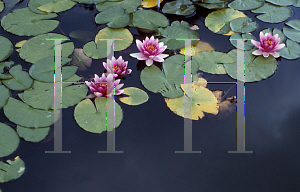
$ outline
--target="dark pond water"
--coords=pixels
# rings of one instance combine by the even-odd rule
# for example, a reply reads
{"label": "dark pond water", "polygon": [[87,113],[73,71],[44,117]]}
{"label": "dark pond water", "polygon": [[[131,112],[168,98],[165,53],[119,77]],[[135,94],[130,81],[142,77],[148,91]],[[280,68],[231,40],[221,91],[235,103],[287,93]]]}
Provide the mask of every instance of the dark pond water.
{"label": "dark pond water", "polygon": [[[198,121],[193,121],[193,150],[202,152],[198,154],[179,154],[174,152],[183,150],[183,142],[184,120],[172,112],[166,105],[163,96],[148,91],[142,85],[139,78],[140,73],[137,69],[138,60],[130,57],[129,53],[137,52],[136,44],[132,44],[126,51],[115,52],[115,57],[122,55],[125,61],[129,61],[129,67],[133,70],[131,75],[122,80],[126,87],[136,86],[148,92],[149,98],[147,103],[137,106],[130,106],[117,101],[123,109],[124,115],[122,123],[116,130],[116,151],[125,151],[119,154],[102,154],[97,151],[106,151],[106,133],[98,134],[89,133],[80,128],[76,123],[73,116],[74,106],[63,110],[63,150],[71,151],[71,154],[46,154],[45,151],[52,151],[54,146],[53,141],[53,129],[44,142],[36,144],[29,143],[22,140],[17,151],[8,157],[20,156],[26,164],[26,173],[17,180],[0,185],[3,192],[91,192],[95,191],[114,192],[180,192],[189,191],[193,192],[206,191],[259,191],[263,192],[272,191],[298,191],[300,186],[299,180],[300,142],[300,104],[299,100],[300,68],[299,60],[287,60],[282,58],[274,75],[267,79],[259,82],[245,84],[245,143],[247,151],[253,151],[253,154],[231,154],[227,152],[236,150],[236,114],[232,113],[229,117],[219,120],[212,116],[206,117]],[[94,22],[94,16],[98,11],[91,6],[78,5],[67,11],[59,13],[58,19],[62,21],[59,26],[54,32],[67,34],[75,30],[85,30],[96,34],[105,25],[97,26]],[[204,25],[205,10],[197,9],[204,14],[187,18],[167,15],[170,21],[183,19],[199,26],[198,32],[202,41],[209,42],[216,51],[227,52],[234,48],[228,40],[228,36],[217,35],[208,30]],[[104,71],[102,63],[106,59],[94,60],[91,67],[86,71],[77,73],[87,78],[96,73],[101,75]],[[257,38],[260,30],[268,27],[281,29],[284,24],[269,24],[263,23],[257,19],[248,11],[243,12],[259,24],[258,29],[252,33]],[[235,84],[208,84],[208,88],[212,90],[216,89],[228,91],[228,96],[235,95]],[[214,81],[233,81],[228,75],[215,75],[203,74],[204,78]],[[8,33],[1,28],[0,34],[10,38],[14,44],[28,37],[20,37]],[[19,58],[15,50],[9,59],[23,65],[24,69],[28,69],[30,65]],[[135,38],[143,39],[147,35],[132,29]],[[0,113],[0,121],[13,126],[5,117],[2,109]],[[76,48],[82,48],[85,43],[72,38]],[[294,14],[290,20],[299,19],[300,15],[298,9],[293,8]],[[15,7],[18,8],[26,6],[27,0]]]}

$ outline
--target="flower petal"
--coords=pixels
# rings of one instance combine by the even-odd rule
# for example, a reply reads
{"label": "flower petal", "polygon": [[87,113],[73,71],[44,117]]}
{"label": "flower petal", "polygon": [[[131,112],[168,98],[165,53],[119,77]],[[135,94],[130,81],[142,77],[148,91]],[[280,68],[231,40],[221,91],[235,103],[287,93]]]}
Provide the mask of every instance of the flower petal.
{"label": "flower petal", "polygon": [[129,55],[136,58],[139,60],[144,60],[148,59],[144,54],[140,53],[133,53]]}
{"label": "flower petal", "polygon": [[153,60],[151,59],[147,59],[146,61],[146,65],[149,66],[151,66],[153,64]]}
{"label": "flower petal", "polygon": [[278,58],[280,56],[279,53],[275,52],[271,52],[269,53],[275,57],[273,58]]}
{"label": "flower petal", "polygon": [[255,47],[259,48],[260,44],[260,43],[254,40],[251,40],[251,42]]}
{"label": "flower petal", "polygon": [[254,55],[262,55],[263,53],[263,52],[259,50],[256,50],[251,53]]}
{"label": "flower petal", "polygon": [[269,55],[269,52],[263,52],[263,56],[266,57],[270,56]]}
{"label": "flower petal", "polygon": [[276,45],[273,49],[273,51],[276,51],[281,49],[286,45],[284,44],[280,44]]}

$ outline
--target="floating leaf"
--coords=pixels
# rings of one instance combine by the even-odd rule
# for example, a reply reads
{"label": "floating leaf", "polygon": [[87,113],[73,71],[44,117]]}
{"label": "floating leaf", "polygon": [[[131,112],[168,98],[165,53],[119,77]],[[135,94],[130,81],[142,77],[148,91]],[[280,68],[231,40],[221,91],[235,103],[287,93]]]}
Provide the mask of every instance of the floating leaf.
{"label": "floating leaf", "polygon": [[227,8],[227,4],[229,3],[195,3],[195,4],[203,7],[207,9],[222,9]]}
{"label": "floating leaf", "polygon": [[[230,39],[231,44],[237,48],[237,40],[232,40],[235,39],[243,39],[244,41],[244,48],[241,50],[249,50],[253,49],[254,45],[253,47],[253,44],[252,44],[250,39],[256,40],[255,39],[252,35],[246,34],[242,34],[242,37],[240,34],[236,33],[235,33],[230,37],[229,41]],[[245,40],[245,39],[249,39],[250,40]]]}
{"label": "floating leaf", "polygon": [[[244,51],[244,64],[245,74],[239,74],[239,75],[243,75],[245,80],[243,81],[243,77],[238,75],[238,79],[237,76],[237,66],[236,62],[232,63],[224,63],[225,68],[227,73],[233,78],[245,82],[250,82],[259,81],[263,79],[265,79],[272,75],[275,71],[277,67],[277,63],[276,59],[272,56],[270,56],[266,58],[262,56],[255,57],[252,53],[255,50],[250,50],[252,51]],[[235,49],[230,51],[228,54],[230,56],[236,61],[237,55],[237,50]]]}
{"label": "floating leaf", "polygon": [[23,46],[26,41],[27,43],[27,40],[23,40],[19,42],[15,45],[15,47],[19,48],[15,50],[18,52],[19,52],[21,47]]}
{"label": "floating leaf", "polygon": [[[4,113],[7,118],[12,122],[19,125],[27,127],[46,127],[52,125],[55,121],[59,120],[57,119],[56,118],[54,122],[54,112],[53,110],[43,110],[35,109],[30,107],[26,104],[21,101],[18,100],[11,97],[10,96],[7,103],[4,107]],[[57,114],[61,111],[57,110],[56,112]],[[58,117],[59,115],[55,116]]]}
{"label": "floating leaf", "polygon": [[[208,14],[208,15],[205,20],[205,26],[209,29],[215,33],[219,32],[225,25],[225,27],[227,26],[229,27],[230,22],[235,19],[241,17],[247,17],[245,14],[239,11],[237,11],[233,9],[228,8],[226,9],[225,9],[214,11]],[[228,33],[227,30],[223,32],[221,33]]]}
{"label": "floating leaf", "polygon": [[40,6],[41,6],[40,1],[36,0],[29,0],[28,5],[28,7],[30,10],[31,11],[38,14],[49,14],[46,12],[42,11],[37,8]]}
{"label": "floating leaf", "polygon": [[4,8],[4,4],[1,0],[0,2],[0,12],[2,12]]}
{"label": "floating leaf", "polygon": [[146,92],[138,88],[134,87],[128,87],[124,89],[122,90],[124,90],[123,94],[128,95],[125,97],[123,96],[119,96],[119,100],[124,103],[130,105],[139,105],[148,101],[148,97],[149,98]]}
{"label": "floating leaf", "polygon": [[[54,53],[55,49],[54,40],[46,40],[49,39],[67,39],[69,38],[65,36],[60,34],[52,33],[47,33],[49,34],[44,34],[36,36],[30,39],[21,47],[20,52],[20,57],[26,61],[32,63],[34,63],[44,58],[52,56],[54,57]],[[61,40],[61,51],[62,49],[61,56],[63,57],[67,57],[73,52],[74,48],[74,43],[70,42],[65,43],[65,40]]]}
{"label": "floating leaf", "polygon": [[[182,84],[181,86],[184,91],[187,95],[187,97],[182,96],[182,97],[172,99],[170,98],[165,98],[165,102],[166,102],[168,107],[176,114],[180,116],[194,120],[202,119],[204,117],[204,113],[203,112],[215,114],[215,115],[218,114],[218,106],[217,104],[218,102],[214,95],[211,91],[206,88],[202,86],[196,86],[193,84]],[[185,115],[185,105],[187,104],[192,107],[191,108],[190,117],[188,112],[187,111]]]}
{"label": "floating leaf", "polygon": [[254,22],[250,22],[253,21],[249,18],[242,17],[235,19],[230,22],[230,26],[232,30],[232,31],[240,33],[248,33],[253,31],[257,28],[257,24],[254,20]]}
{"label": "floating leaf", "polygon": [[45,15],[37,14],[31,11],[30,11],[28,7],[23,8],[17,9],[3,17],[2,21],[1,19],[1,24],[4,29],[9,32],[16,35],[23,36],[33,36],[49,32],[53,30],[58,26],[59,22],[60,21],[54,20],[44,20],[46,19],[50,19],[58,16],[56,15],[58,14],[53,13]]}
{"label": "floating leaf", "polygon": [[235,0],[227,5],[229,6],[229,7],[233,9],[240,10],[248,10],[255,9],[262,6],[263,5],[265,0]]}
{"label": "floating leaf", "polygon": [[17,156],[13,161],[9,160],[8,159],[5,163],[1,161],[0,162],[0,183],[2,183],[7,182],[12,180],[17,179],[22,176],[25,171],[25,165],[22,159],[21,159]]}
{"label": "floating leaf", "polygon": [[114,1],[107,1],[101,4],[97,4],[96,7],[99,12],[103,11],[107,9],[116,5],[118,5],[122,7],[128,13],[132,13],[136,11],[138,6],[142,5],[141,4],[141,0],[118,0]]}
{"label": "floating leaf", "polygon": [[50,128],[50,127],[37,128],[33,128],[23,127],[18,125],[17,127],[17,131],[18,135],[26,141],[33,142],[39,142],[46,138],[47,134],[48,135]]}
{"label": "floating leaf", "polygon": [[5,67],[11,68],[10,67],[15,63],[12,61],[8,62],[1,62],[0,65],[0,79],[11,79],[13,78],[9,73],[5,74],[1,73],[3,72]]}
{"label": "floating leaf", "polygon": [[[18,148],[19,142],[19,137],[13,128],[3,123],[0,123],[0,158],[7,156],[11,154]],[[0,169],[0,182],[1,180],[1,167]]]}
{"label": "floating leaf", "polygon": [[123,8],[120,6],[116,5],[107,9],[96,15],[95,20],[97,24],[103,24],[107,23],[108,27],[113,28],[121,28],[127,26],[127,25],[129,22],[129,14],[124,12]]}
{"label": "floating leaf", "polygon": [[[46,110],[53,109],[54,107],[54,87],[53,83],[45,83],[37,81],[34,81],[34,83],[32,89],[27,89],[29,90],[24,91],[24,93],[19,93],[19,97],[27,104],[37,109],[42,109]],[[85,84],[77,85],[70,85],[75,82],[71,78],[67,79],[62,86],[62,108],[67,108],[76,104],[86,97],[88,89],[86,85]]]}
{"label": "floating leaf", "polygon": [[159,27],[164,27],[168,26],[169,22],[167,18],[162,14],[158,12],[150,10],[137,10],[137,11],[133,13],[133,17],[132,24],[136,27],[144,29],[155,30]]}
{"label": "floating leaf", "polygon": [[166,13],[180,15],[190,15],[194,13],[196,9],[196,8],[191,1],[187,0],[177,0],[175,1],[169,2],[165,4],[162,10],[163,13]]}
{"label": "floating leaf", "polygon": [[[145,8],[151,8],[157,6],[157,0],[143,0],[141,5]],[[160,0],[160,4],[162,1],[164,0]]]}
{"label": "floating leaf", "polygon": [[300,0],[297,0],[297,3],[295,4],[293,4],[293,6],[298,7],[300,7]]}
{"label": "floating leaf", "polygon": [[300,38],[299,34],[300,36],[300,31],[298,30],[293,29],[283,28],[283,32],[285,36],[292,40],[297,42],[300,43]]}
{"label": "floating leaf", "polygon": [[[48,58],[44,58],[36,62],[30,67],[29,72],[30,76],[35,79],[42,82],[54,82],[54,74],[55,70],[54,61],[54,57],[46,57]],[[63,66],[65,67],[61,67],[62,75],[62,80],[65,80],[69,78],[75,74],[77,70],[78,67],[74,66]],[[72,59],[68,58],[64,58],[64,56],[61,61],[62,66],[63,65],[70,61]],[[61,66],[56,66],[59,67]]]}
{"label": "floating leaf", "polygon": [[3,36],[0,36],[0,51],[1,49],[0,56],[0,61],[2,61],[9,57],[11,54],[13,50],[13,45],[9,39]]}
{"label": "floating leaf", "polygon": [[88,57],[84,54],[83,49],[79,48],[76,48],[70,57],[72,58],[70,65],[73,65],[78,66],[78,70],[81,71],[87,70],[87,67],[90,67],[92,62],[92,58]]}
{"label": "floating leaf", "polygon": [[[140,77],[141,81],[145,88],[152,92],[156,93],[159,92],[165,97],[175,98],[184,95],[180,87],[180,84],[184,83],[184,55],[175,55],[167,58],[163,63],[163,73],[157,66],[153,65],[142,70]],[[196,73],[198,68],[198,64],[193,61],[192,64],[192,74]]]}
{"label": "floating leaf", "polygon": [[31,0],[29,1],[33,1],[39,10],[46,12],[56,12],[56,13],[64,11],[70,9],[77,3],[71,0]]}
{"label": "floating leaf", "polygon": [[[109,98],[102,97],[98,97],[94,100],[95,102],[95,106],[93,103],[90,99],[86,99],[82,101],[75,107],[74,114],[75,119],[78,125],[85,130],[89,132],[96,133],[101,133],[104,131],[114,131],[112,130],[107,130],[106,125],[107,112],[106,107],[107,101]],[[121,122],[123,117],[123,113],[121,108],[118,103],[114,102],[115,108],[115,117],[114,121],[116,129],[120,124]]]}
{"label": "floating leaf", "polygon": [[276,5],[285,6],[289,6],[297,3],[297,0],[266,0],[266,1]]}
{"label": "floating leaf", "polygon": [[279,23],[284,21],[288,19],[292,16],[292,10],[288,7],[283,7],[275,5],[269,3],[265,3],[262,7],[252,10],[251,11],[251,12],[256,13],[265,13],[260,15],[259,15],[256,17],[262,21],[272,23]]}
{"label": "floating leaf", "polygon": [[[159,41],[164,43],[164,45],[167,45],[167,49],[172,50],[177,50],[185,47],[185,41],[183,40],[176,40],[179,39],[199,39],[199,35],[197,32],[185,27],[172,26],[168,26],[168,27],[164,29],[161,28],[157,31],[162,34],[160,35],[166,38],[164,38],[159,40]],[[196,41],[197,40],[192,40],[191,42],[193,45]]]}
{"label": "floating leaf", "polygon": [[14,78],[6,80],[2,80],[3,84],[7,87],[12,90],[16,90],[19,91],[27,89],[31,87],[33,83],[33,79],[31,79],[27,71],[22,71],[22,67],[21,65],[17,65],[13,67],[9,70],[10,75]]}
{"label": "floating leaf", "polygon": [[8,99],[11,95],[10,90],[5,87],[6,86],[0,85],[0,109],[5,105]]}
{"label": "floating leaf", "polygon": [[297,30],[300,30],[300,20],[292,20],[290,21],[289,21],[286,23],[285,24]]}
{"label": "floating leaf", "polygon": [[225,68],[224,67],[222,63],[234,63],[235,60],[229,56],[225,53],[212,51],[207,51],[205,52],[201,52],[197,54],[193,57],[193,60],[197,61],[199,64],[199,70],[201,70],[204,72],[210,73],[213,74],[226,74]]}
{"label": "floating leaf", "polygon": [[180,54],[186,55],[189,56],[193,56],[198,53],[208,51],[214,51],[214,50],[209,43],[208,43],[201,41],[196,41],[191,47],[191,51],[189,51],[185,52],[185,48],[180,49]]}
{"label": "floating leaf", "polygon": [[300,45],[297,43],[288,39],[286,41],[286,46],[281,49],[277,51],[280,55],[282,57],[288,59],[297,59],[300,55]]}
{"label": "floating leaf", "polygon": [[[119,39],[123,39],[121,40],[116,40],[114,41],[115,43],[114,51],[119,51],[123,50],[127,48],[132,44],[133,38],[133,37],[129,30],[124,28],[114,29],[112,29],[108,27],[105,28],[100,30],[96,36],[95,39],[95,43],[97,43],[99,39],[114,39],[112,38]],[[106,46],[107,43],[106,42],[108,41],[104,41]],[[105,50],[107,49],[105,45]]]}
{"label": "floating leaf", "polygon": [[83,48],[83,51],[87,56],[88,57],[95,59],[106,58],[108,54],[107,53],[107,43],[106,41],[102,41],[98,40],[96,44],[94,41],[91,41],[85,44]]}
{"label": "floating leaf", "polygon": [[75,2],[86,4],[96,4],[101,3],[106,1],[108,0],[72,0]]}

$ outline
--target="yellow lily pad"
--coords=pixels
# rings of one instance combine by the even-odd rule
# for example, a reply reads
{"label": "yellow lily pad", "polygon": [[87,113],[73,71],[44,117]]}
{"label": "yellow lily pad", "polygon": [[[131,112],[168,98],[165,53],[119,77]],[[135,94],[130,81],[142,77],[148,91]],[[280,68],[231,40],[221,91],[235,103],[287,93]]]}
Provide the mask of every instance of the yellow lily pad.
{"label": "yellow lily pad", "polygon": [[180,49],[180,54],[191,56],[193,56],[198,53],[206,51],[214,51],[214,50],[209,43],[208,43],[201,41],[196,41],[191,47],[192,51],[187,51],[187,53],[185,53],[185,47]]}
{"label": "yellow lily pad", "polygon": [[[157,6],[157,0],[143,0],[141,5],[145,8],[151,8]],[[163,0],[160,0],[160,2],[161,4]]]}
{"label": "yellow lily pad", "polygon": [[14,46],[19,49],[16,49],[16,50],[18,53],[25,42],[26,44],[27,40],[24,40],[19,42]]}
{"label": "yellow lily pad", "polygon": [[176,114],[180,116],[185,117],[185,105],[190,105],[192,106],[190,119],[195,120],[201,119],[205,116],[204,113],[210,113],[216,115],[217,115],[219,110],[218,101],[214,94],[208,89],[202,86],[198,86],[194,84],[181,84],[181,88],[182,88],[186,95],[186,97],[183,96],[178,98],[165,98],[165,102],[166,102],[168,107]]}

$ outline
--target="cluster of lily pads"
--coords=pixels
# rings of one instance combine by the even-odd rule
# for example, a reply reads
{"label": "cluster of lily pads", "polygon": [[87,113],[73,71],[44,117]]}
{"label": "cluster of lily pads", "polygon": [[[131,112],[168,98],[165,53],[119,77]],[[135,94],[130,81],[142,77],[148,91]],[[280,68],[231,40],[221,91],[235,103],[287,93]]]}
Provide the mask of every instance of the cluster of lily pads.
{"label": "cluster of lily pads", "polygon": [[[21,8],[10,12],[11,8],[20,0],[0,0],[0,14],[5,15],[1,20],[1,25],[7,32],[20,36],[29,36],[29,39],[14,44],[6,37],[0,35],[0,108],[4,108],[4,114],[12,123],[16,124],[16,129],[0,122],[0,158],[8,156],[18,148],[20,137],[29,142],[41,142],[48,134],[51,126],[58,119],[54,119],[60,111],[54,111],[54,81],[54,42],[48,39],[62,39],[62,82],[55,83],[62,83],[62,108],[66,108],[76,105],[74,112],[75,121],[85,130],[94,133],[100,133],[106,130],[106,101],[117,94],[120,101],[130,105],[138,105],[148,101],[148,96],[146,92],[133,86],[121,90],[120,76],[128,74],[132,71],[126,67],[131,66],[121,58],[109,60],[103,67],[108,73],[96,74],[93,82],[81,82],[82,78],[76,75],[77,70],[86,70],[91,64],[93,59],[107,58],[107,42],[102,39],[123,39],[115,42],[114,51],[126,50],[133,42],[133,37],[128,27],[134,27],[143,32],[152,33],[142,42],[137,39],[136,44],[140,53],[134,53],[130,55],[140,60],[145,60],[145,68],[141,71],[140,79],[144,87],[151,92],[162,94],[168,107],[176,114],[184,117],[184,95],[186,95],[192,107],[192,119],[197,120],[204,117],[204,112],[216,115],[222,111],[229,112],[234,108],[232,97],[222,101],[223,91],[212,91],[206,88],[207,83],[205,79],[198,77],[197,70],[212,74],[227,74],[233,78],[249,82],[259,81],[267,78],[273,74],[278,66],[276,58],[280,56],[287,59],[297,59],[300,55],[300,20],[291,20],[285,24],[292,28],[283,28],[283,32],[278,29],[266,29],[261,31],[260,42],[255,42],[255,37],[250,33],[256,30],[257,24],[239,10],[249,10],[253,13],[258,13],[257,18],[263,22],[278,23],[285,21],[292,16],[292,10],[289,6],[300,7],[300,0],[192,0],[177,0],[165,3],[161,13],[150,8],[157,6],[157,0],[29,0],[28,7]],[[58,27],[60,21],[53,19],[61,12],[73,8],[77,3],[88,4],[94,4],[99,12],[95,17],[95,23],[108,25],[103,29],[99,30],[92,41],[86,42],[82,49],[74,49],[74,42],[67,42],[68,36],[50,32]],[[233,49],[227,53],[217,52],[206,42],[192,40],[191,50],[187,50],[185,42],[176,39],[199,39],[198,28],[184,21],[175,21],[170,24],[166,16],[162,14],[191,15],[196,12],[197,5],[212,10],[205,19],[205,26],[214,33],[230,36],[229,40],[233,46],[237,47],[236,39],[247,39],[243,48],[245,55],[245,74],[243,80],[236,76],[236,65],[237,49]],[[6,182],[20,177],[25,172],[25,165],[21,158],[17,157],[13,160],[0,161],[0,182]],[[185,55],[192,56],[192,76],[193,84],[184,84]],[[9,60],[15,46],[20,58],[31,64],[29,71],[23,70],[21,65]],[[119,104],[115,103],[115,127],[119,126],[123,117],[123,112]],[[166,50],[179,51],[179,54],[172,55],[162,54]],[[88,96],[88,86],[93,93]],[[18,98],[11,95],[17,92]]]}

